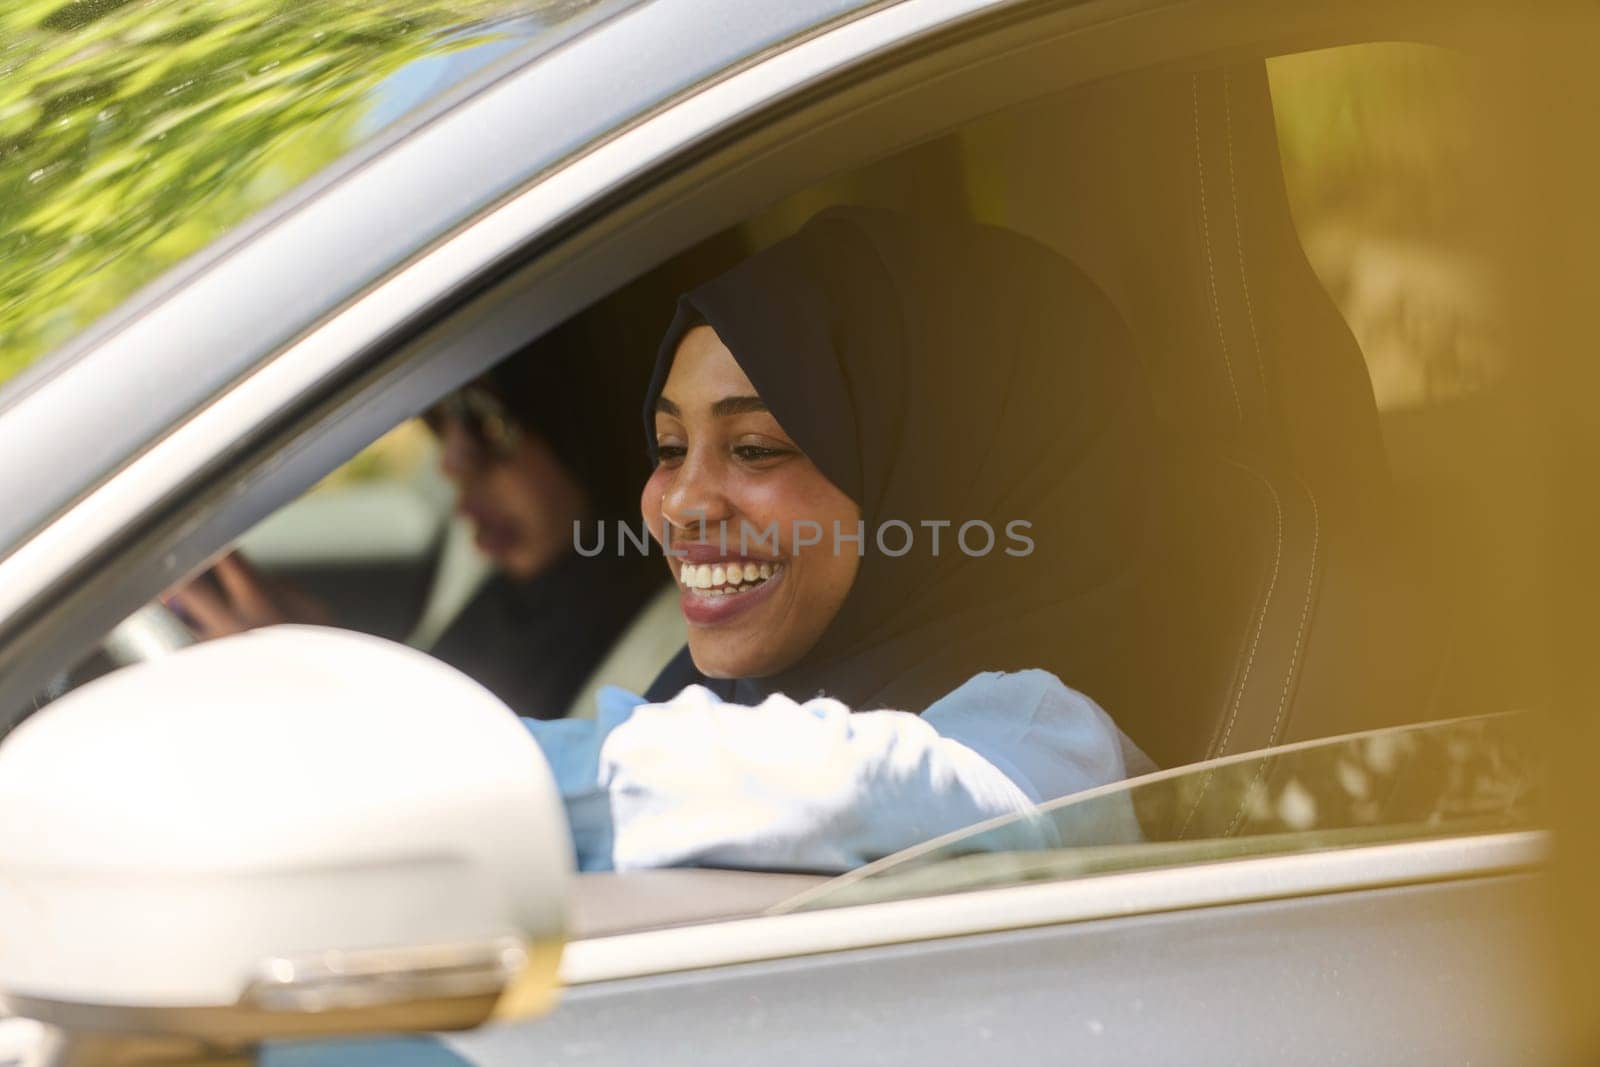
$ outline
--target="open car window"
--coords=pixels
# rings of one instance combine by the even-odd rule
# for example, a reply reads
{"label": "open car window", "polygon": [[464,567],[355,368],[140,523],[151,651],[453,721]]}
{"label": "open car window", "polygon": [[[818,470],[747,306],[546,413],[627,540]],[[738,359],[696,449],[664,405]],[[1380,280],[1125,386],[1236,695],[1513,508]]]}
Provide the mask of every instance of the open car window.
{"label": "open car window", "polygon": [[784,911],[829,908],[1234,859],[1540,828],[1543,824],[1545,760],[1537,714],[1509,713],[1376,731],[1227,758],[1149,776],[1062,799],[1034,812],[977,827],[899,854],[825,884],[786,903]]}

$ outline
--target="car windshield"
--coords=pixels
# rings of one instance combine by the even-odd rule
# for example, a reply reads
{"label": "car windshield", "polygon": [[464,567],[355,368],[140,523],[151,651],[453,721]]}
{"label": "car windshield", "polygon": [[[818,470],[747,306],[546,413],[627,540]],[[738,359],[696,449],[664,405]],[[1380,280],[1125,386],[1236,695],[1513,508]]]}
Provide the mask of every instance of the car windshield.
{"label": "car windshield", "polygon": [[1066,798],[1022,816],[997,821],[916,847],[834,880],[790,902],[786,909],[804,910],[880,902],[1150,868],[1180,866],[1248,857],[1537,828],[1541,825],[1544,776],[1537,717],[1530,713],[1511,713],[1375,731],[1294,745],[1163,772]]}
{"label": "car windshield", "polygon": [[123,302],[131,293],[395,123],[515,50],[551,39],[561,25],[605,0],[328,0],[314,4],[285,4],[277,0],[229,0],[201,5],[177,0],[23,0],[0,9],[0,310],[0,387],[17,372]]}

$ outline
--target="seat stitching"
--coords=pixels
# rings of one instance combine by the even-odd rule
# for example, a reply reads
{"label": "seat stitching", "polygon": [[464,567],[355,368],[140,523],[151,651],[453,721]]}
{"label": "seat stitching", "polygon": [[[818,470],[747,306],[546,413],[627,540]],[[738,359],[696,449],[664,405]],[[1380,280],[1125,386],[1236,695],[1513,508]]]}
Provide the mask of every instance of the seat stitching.
{"label": "seat stitching", "polygon": [[1230,464],[1251,473],[1265,484],[1272,495],[1275,511],[1276,533],[1276,547],[1272,571],[1246,661],[1244,672],[1237,689],[1231,712],[1216,752],[1219,756],[1225,754],[1253,665],[1281,568],[1284,542],[1284,515],[1281,497],[1270,479],[1242,464],[1229,460]]}
{"label": "seat stitching", "polygon": [[[1297,478],[1311,503],[1313,523],[1313,539],[1306,593],[1298,626],[1296,642],[1284,680],[1276,717],[1266,747],[1270,748],[1277,743],[1279,730],[1285,713],[1290,687],[1296,671],[1305,633],[1316,582],[1318,557],[1320,544],[1320,513],[1316,497],[1309,484]],[[1268,761],[1264,759],[1241,799],[1240,807],[1224,836],[1232,836],[1245,817],[1246,800],[1264,776]]]}
{"label": "seat stitching", "polygon": [[1192,105],[1194,125],[1194,136],[1203,236],[1206,252],[1209,282],[1209,293],[1220,347],[1224,360],[1237,420],[1242,422],[1242,407],[1232,367],[1221,315],[1212,250],[1209,234],[1209,227],[1200,126],[1200,116],[1198,95],[1199,75],[1192,76]]}
{"label": "seat stitching", "polygon": [[1259,379],[1262,389],[1266,389],[1266,379],[1257,329],[1253,312],[1253,303],[1248,284],[1248,273],[1245,262],[1234,161],[1233,143],[1231,132],[1231,73],[1225,71],[1223,80],[1225,125],[1230,193],[1232,201],[1234,228],[1241,283]]}
{"label": "seat stitching", "polygon": [[1278,733],[1286,708],[1291,684],[1302,648],[1316,583],[1318,559],[1320,544],[1320,512],[1315,494],[1309,485],[1297,477],[1312,507],[1313,537],[1306,592],[1298,625],[1296,642],[1280,696],[1279,708],[1268,740],[1269,746],[1278,742]]}
{"label": "seat stitching", "polygon": [[[1255,477],[1268,488],[1274,502],[1276,526],[1276,546],[1273,567],[1266,593],[1262,601],[1255,631],[1247,657],[1243,674],[1238,685],[1222,737],[1213,753],[1212,758],[1224,756],[1240,708],[1275,590],[1283,556],[1284,534],[1284,516],[1281,497],[1271,479],[1250,467],[1229,458],[1227,463]],[[1184,837],[1211,783],[1212,772],[1207,772],[1193,805],[1178,834],[1179,839]]]}

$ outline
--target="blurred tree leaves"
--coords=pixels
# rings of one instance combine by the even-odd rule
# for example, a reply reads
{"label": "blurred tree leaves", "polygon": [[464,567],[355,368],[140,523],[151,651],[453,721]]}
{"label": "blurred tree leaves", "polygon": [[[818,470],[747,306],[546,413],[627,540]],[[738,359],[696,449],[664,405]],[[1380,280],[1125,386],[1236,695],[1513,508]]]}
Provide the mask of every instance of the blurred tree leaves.
{"label": "blurred tree leaves", "polygon": [[0,10],[0,383],[125,300],[131,293],[345,153],[370,132],[361,125],[380,82],[414,60],[470,46],[494,31],[484,21],[513,11],[576,10],[576,0],[317,0],[9,0]]}

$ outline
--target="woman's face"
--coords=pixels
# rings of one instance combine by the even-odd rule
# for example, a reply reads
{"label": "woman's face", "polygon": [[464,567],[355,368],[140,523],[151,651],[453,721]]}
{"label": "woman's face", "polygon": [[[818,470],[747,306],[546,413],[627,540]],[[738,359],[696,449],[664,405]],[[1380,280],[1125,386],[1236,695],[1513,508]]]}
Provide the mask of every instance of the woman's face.
{"label": "woman's face", "polygon": [[801,452],[770,413],[729,350],[709,325],[689,330],[679,346],[654,414],[660,461],[642,491],[641,512],[658,541],[669,530],[668,562],[679,584],[691,655],[698,669],[711,678],[765,677],[793,665],[817,642],[845,599],[860,564],[853,541],[835,552],[834,526],[853,534],[860,509]]}
{"label": "woman's face", "polygon": [[457,420],[446,420],[436,429],[441,445],[441,469],[457,489],[456,511],[471,522],[477,547],[511,578],[524,581],[535,576],[570,545],[572,519],[582,517],[585,501],[580,489],[548,445],[534,434],[522,433],[502,443],[486,442]]}

